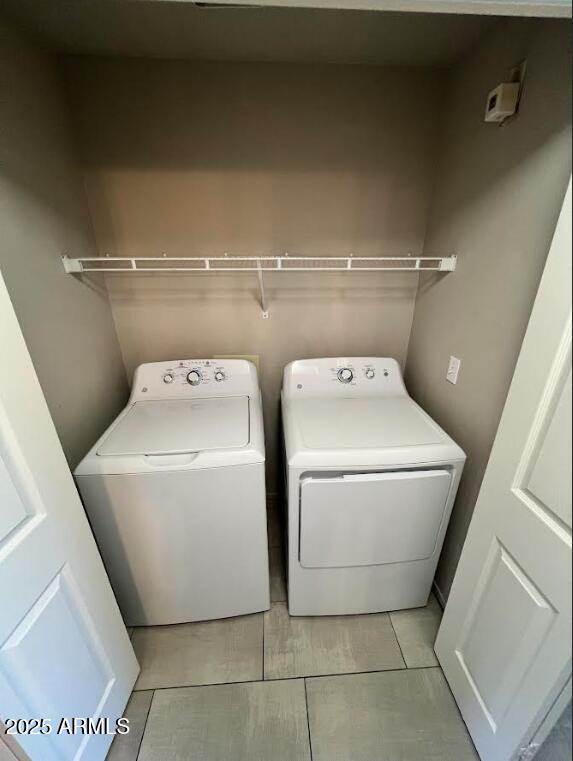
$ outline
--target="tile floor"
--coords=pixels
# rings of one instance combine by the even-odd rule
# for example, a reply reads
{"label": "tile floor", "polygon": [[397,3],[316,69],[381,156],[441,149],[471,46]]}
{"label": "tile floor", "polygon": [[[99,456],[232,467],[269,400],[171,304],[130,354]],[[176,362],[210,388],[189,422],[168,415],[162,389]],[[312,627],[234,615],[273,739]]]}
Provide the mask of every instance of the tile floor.
{"label": "tile floor", "polygon": [[131,733],[115,738],[107,761],[474,761],[478,758],[436,659],[432,647],[442,612],[433,596],[426,608],[387,614],[298,618],[288,617],[279,513],[276,503],[269,502],[269,535],[272,609],[260,614],[210,622],[134,629],[131,639],[142,670],[125,712],[131,723]]}

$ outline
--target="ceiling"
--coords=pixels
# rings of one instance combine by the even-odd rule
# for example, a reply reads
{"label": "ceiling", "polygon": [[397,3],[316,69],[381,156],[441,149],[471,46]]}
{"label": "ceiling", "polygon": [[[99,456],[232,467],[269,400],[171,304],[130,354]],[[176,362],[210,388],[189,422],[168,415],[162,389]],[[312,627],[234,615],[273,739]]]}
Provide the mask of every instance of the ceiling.
{"label": "ceiling", "polygon": [[189,2],[137,0],[0,0],[0,11],[48,49],[68,54],[112,55],[215,60],[350,63],[391,65],[426,65],[447,66],[459,59],[496,20],[490,17],[366,11],[268,7],[202,7]]}

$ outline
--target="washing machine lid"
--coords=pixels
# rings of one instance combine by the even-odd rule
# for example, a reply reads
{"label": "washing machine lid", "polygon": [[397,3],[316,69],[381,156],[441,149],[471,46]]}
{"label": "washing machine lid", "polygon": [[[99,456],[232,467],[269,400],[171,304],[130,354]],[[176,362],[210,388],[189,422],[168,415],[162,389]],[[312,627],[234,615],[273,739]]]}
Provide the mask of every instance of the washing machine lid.
{"label": "washing machine lid", "polygon": [[431,445],[443,443],[446,434],[406,395],[389,397],[327,398],[313,398],[299,399],[292,403],[292,411],[305,448],[325,450],[342,449],[380,449]]}
{"label": "washing machine lid", "polygon": [[249,442],[249,398],[245,396],[235,397],[214,397],[198,399],[137,402],[124,414],[101,442],[97,450],[98,456],[147,455],[160,455],[246,447]]}

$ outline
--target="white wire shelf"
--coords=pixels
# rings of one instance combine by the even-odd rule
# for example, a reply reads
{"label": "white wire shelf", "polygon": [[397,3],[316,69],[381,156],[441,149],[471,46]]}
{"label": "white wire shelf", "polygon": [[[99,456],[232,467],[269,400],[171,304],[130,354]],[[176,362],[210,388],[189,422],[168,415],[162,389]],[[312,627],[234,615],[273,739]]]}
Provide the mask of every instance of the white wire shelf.
{"label": "white wire shelf", "polygon": [[61,257],[67,274],[98,273],[114,274],[129,273],[220,273],[253,272],[257,273],[263,319],[269,317],[263,272],[381,272],[385,271],[420,272],[453,272],[456,267],[456,256],[434,257],[401,256],[393,257],[356,257],[352,255],[344,257],[266,256],[250,256],[242,257],[226,255],[222,257],[116,257],[110,256],[73,258],[66,256]]}
{"label": "white wire shelf", "polygon": [[434,257],[400,256],[392,257],[362,257],[350,255],[342,257],[285,256],[266,256],[180,257],[118,257],[112,256],[72,258],[64,255],[63,262],[66,273],[72,274],[104,272],[105,273],[123,273],[144,272],[148,273],[185,272],[277,272],[286,271],[295,272],[418,271],[431,271],[450,272],[456,269],[456,256]]}

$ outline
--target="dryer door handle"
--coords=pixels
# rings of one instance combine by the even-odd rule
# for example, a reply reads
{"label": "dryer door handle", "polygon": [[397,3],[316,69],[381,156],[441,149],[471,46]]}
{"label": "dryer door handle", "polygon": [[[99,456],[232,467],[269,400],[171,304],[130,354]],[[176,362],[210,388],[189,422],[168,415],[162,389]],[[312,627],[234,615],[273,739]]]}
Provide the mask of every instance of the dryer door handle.
{"label": "dryer door handle", "polygon": [[198,456],[200,452],[186,452],[188,453],[161,455],[144,455],[144,459],[147,464],[153,467],[180,466],[190,465]]}

